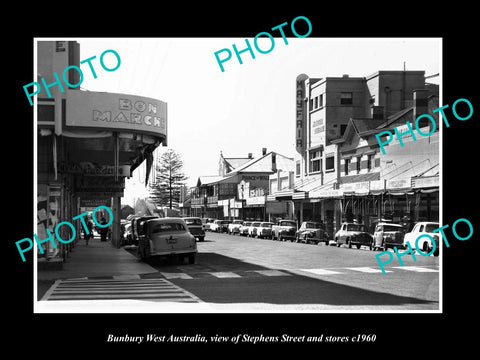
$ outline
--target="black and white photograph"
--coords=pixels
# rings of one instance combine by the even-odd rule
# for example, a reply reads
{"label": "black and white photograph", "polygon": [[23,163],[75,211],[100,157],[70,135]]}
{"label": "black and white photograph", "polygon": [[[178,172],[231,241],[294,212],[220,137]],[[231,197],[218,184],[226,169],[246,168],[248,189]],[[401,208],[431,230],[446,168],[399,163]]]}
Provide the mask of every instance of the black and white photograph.
{"label": "black and white photograph", "polygon": [[[436,38],[324,39],[291,36],[285,39],[265,34],[252,40],[236,38],[181,39],[139,38],[36,39],[37,82],[26,88],[37,98],[36,190],[39,246],[35,246],[37,289],[36,309],[40,312],[131,312],[273,312],[390,312],[442,311],[440,288],[442,237],[438,231],[441,207],[439,98],[441,90],[441,40]],[[220,65],[223,54],[213,55],[216,50],[235,56]],[[308,18],[298,18],[296,22],[312,27]]]}
{"label": "black and white photograph", "polygon": [[[474,173],[476,99],[469,86],[476,81],[470,49],[459,45],[445,31],[415,30],[413,13],[409,31],[321,31],[327,23],[316,12],[287,12],[231,22],[225,18],[203,30],[190,23],[178,35],[174,30],[149,32],[109,31],[35,31],[17,46],[26,49],[21,65],[27,67],[15,81],[16,105],[24,111],[17,125],[30,149],[12,159],[8,169],[23,172],[16,177],[22,194],[10,191],[6,219],[15,217],[15,225],[8,225],[8,259],[15,264],[17,305],[38,331],[58,332],[59,344],[88,331],[91,342],[107,349],[160,349],[164,346],[229,347],[324,347],[369,349],[417,339],[426,352],[438,334],[470,316],[474,273],[472,269],[477,225],[475,211],[476,191],[469,178]],[[451,339],[460,341],[460,332]]]}

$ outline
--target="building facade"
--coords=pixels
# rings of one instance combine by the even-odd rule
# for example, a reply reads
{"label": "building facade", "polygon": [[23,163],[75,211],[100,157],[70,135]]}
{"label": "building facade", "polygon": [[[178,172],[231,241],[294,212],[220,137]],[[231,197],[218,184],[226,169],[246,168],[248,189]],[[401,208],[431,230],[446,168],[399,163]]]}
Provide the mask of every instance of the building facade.
{"label": "building facade", "polygon": [[[296,78],[296,107],[295,130],[296,145],[295,164],[295,180],[293,185],[278,188],[270,194],[269,199],[288,202],[291,212],[288,216],[300,222],[308,220],[323,220],[329,234],[334,234],[343,221],[357,221],[369,225],[382,218],[388,217],[397,222],[427,220],[438,221],[439,185],[439,147],[438,126],[428,137],[418,136],[414,142],[410,134],[402,136],[403,146],[393,140],[387,147],[386,155],[382,154],[375,135],[386,130],[393,132],[395,126],[401,133],[406,131],[406,121],[414,124],[418,115],[427,113],[433,116],[438,124],[438,116],[431,111],[438,107],[438,85],[425,83],[425,71],[379,71],[366,77],[350,77],[346,75],[340,77],[310,78],[303,73]],[[430,133],[432,124],[427,121],[417,123],[424,133]]]}
{"label": "building facade", "polygon": [[[160,145],[167,145],[167,104],[160,100],[132,95],[87,91],[71,86],[79,83],[77,68],[87,69],[89,65],[80,63],[80,45],[74,41],[37,41],[38,83],[43,79],[48,87],[37,94],[35,106],[37,110],[36,159],[36,169],[37,179],[36,188],[38,224],[37,235],[40,240],[47,238],[47,229],[54,235],[56,225],[64,221],[74,223],[78,240],[84,230],[80,221],[71,220],[82,213],[91,211],[101,205],[109,207],[114,215],[110,220],[107,211],[96,212],[98,222],[103,215],[109,223],[111,219],[110,238],[115,246],[120,247],[120,227],[121,209],[120,200],[123,195],[125,180],[145,160],[149,170],[153,161],[152,152]],[[69,250],[76,243],[63,244],[57,238],[44,242],[38,253],[39,268],[44,264],[61,263],[67,259]],[[67,226],[59,228],[61,239],[70,239],[72,230]],[[57,74],[64,74],[62,81]]]}
{"label": "building facade", "polygon": [[278,202],[267,202],[270,186],[270,175],[277,173],[280,169],[288,169],[293,167],[293,159],[263,148],[261,156],[254,158],[251,153],[245,158],[225,158],[221,153],[219,163],[219,175],[209,176],[200,176],[195,189],[190,200],[192,215],[200,217],[220,219],[237,219],[266,221],[276,214],[283,214],[285,205]]}

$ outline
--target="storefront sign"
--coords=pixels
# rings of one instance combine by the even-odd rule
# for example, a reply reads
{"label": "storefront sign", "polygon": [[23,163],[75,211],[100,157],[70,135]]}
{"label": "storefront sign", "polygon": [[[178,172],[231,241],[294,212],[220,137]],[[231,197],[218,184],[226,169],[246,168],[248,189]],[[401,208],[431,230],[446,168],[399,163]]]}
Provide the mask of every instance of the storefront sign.
{"label": "storefront sign", "polygon": [[[115,167],[112,165],[104,165],[100,166],[89,163],[83,163],[79,164],[71,163],[61,163],[58,170],[64,173],[69,173],[82,174],[86,176],[115,176]],[[131,177],[130,166],[128,165],[122,165],[117,167],[117,175],[122,176]]]}
{"label": "storefront sign", "polygon": [[296,126],[295,130],[296,142],[296,151],[302,154],[303,150],[303,131],[305,120],[304,105],[303,100],[305,96],[305,81],[308,77],[304,74],[302,74],[296,77]]}
{"label": "storefront sign", "polygon": [[438,187],[439,185],[439,176],[433,176],[431,177],[424,177],[416,178],[412,179],[412,183],[414,188],[421,188],[434,187]]}
{"label": "storefront sign", "polygon": [[242,180],[246,181],[263,180],[269,180],[269,176],[267,175],[263,176],[244,176],[243,175]]}
{"label": "storefront sign", "polygon": [[385,180],[383,179],[381,180],[376,180],[370,181],[370,191],[384,191],[385,189]]}
{"label": "storefront sign", "polygon": [[387,180],[386,183],[386,188],[389,189],[395,189],[410,188],[411,186],[411,178],[406,178],[408,179],[391,180]]}
{"label": "storefront sign", "polygon": [[167,104],[162,101],[150,98],[139,96],[111,93],[77,91],[67,91],[67,100],[65,126],[70,127],[93,128],[101,128],[111,130],[122,130],[143,132],[155,135],[167,136]]}
{"label": "storefront sign", "polygon": [[362,182],[348,183],[340,185],[340,189],[343,190],[344,193],[348,192],[352,192],[356,194],[363,195],[368,194],[370,190],[370,182],[368,181],[364,181]]}
{"label": "storefront sign", "polygon": [[122,197],[124,196],[124,192],[123,189],[118,191],[104,191],[104,189],[96,189],[92,190],[80,190],[75,193],[82,199],[90,199],[103,198]]}
{"label": "storefront sign", "polygon": [[254,196],[256,197],[251,197],[246,199],[246,206],[250,206],[259,205],[261,206],[265,205],[265,196]]}
{"label": "storefront sign", "polygon": [[338,197],[342,197],[344,193],[343,189],[325,189],[321,190],[313,191],[309,192],[309,197],[312,198],[327,198]]}
{"label": "storefront sign", "polygon": [[81,198],[80,201],[80,207],[84,208],[88,208],[95,207],[103,205],[103,206],[107,206],[111,204],[111,197],[106,198],[108,197],[103,198],[99,197],[100,198]]}
{"label": "storefront sign", "polygon": [[234,199],[230,199],[229,205],[231,209],[239,209],[243,207],[243,202],[241,201],[237,201]]}

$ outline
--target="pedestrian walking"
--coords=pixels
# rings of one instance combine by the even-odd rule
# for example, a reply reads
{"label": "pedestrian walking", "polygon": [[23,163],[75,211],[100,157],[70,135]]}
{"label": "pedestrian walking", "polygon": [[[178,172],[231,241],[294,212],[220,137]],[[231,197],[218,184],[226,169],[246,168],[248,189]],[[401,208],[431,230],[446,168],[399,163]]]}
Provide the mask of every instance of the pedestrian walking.
{"label": "pedestrian walking", "polygon": [[[107,240],[108,228],[109,227],[102,227],[100,230],[101,240],[102,242]],[[103,217],[102,216],[100,224],[102,225],[106,225],[107,223],[105,218]]]}
{"label": "pedestrian walking", "polygon": [[89,219],[87,223],[87,229],[88,227],[89,234],[87,235],[86,244],[88,246],[89,239],[93,239],[94,235],[93,232],[93,228],[94,228],[92,219]]}
{"label": "pedestrian walking", "polygon": [[[86,218],[86,223],[87,229],[84,229],[84,239],[86,242],[86,246],[88,246],[89,240],[91,238],[93,238],[93,224],[92,220],[87,217]],[[88,234],[87,232],[88,229]]]}

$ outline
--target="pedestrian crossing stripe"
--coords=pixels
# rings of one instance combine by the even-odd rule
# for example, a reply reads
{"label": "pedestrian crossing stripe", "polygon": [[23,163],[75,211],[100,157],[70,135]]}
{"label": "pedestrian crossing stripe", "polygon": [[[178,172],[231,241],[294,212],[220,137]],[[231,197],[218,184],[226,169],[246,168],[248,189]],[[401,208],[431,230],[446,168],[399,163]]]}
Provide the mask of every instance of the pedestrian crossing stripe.
{"label": "pedestrian crossing stripe", "polygon": [[[349,268],[345,268],[347,269],[364,273],[382,273],[382,270],[378,268],[364,267],[353,267]],[[386,274],[387,272],[391,272],[393,271],[385,270]]]}
{"label": "pedestrian crossing stripe", "polygon": [[[159,275],[167,279],[177,279],[186,280],[212,278],[228,279],[243,278],[257,276],[286,276],[311,274],[324,276],[350,274],[354,273],[375,274],[382,274],[382,270],[377,267],[347,267],[343,268],[323,268],[301,269],[284,269],[280,270],[276,269],[252,270],[229,272],[197,271],[198,272],[159,272]],[[440,272],[438,269],[432,269],[431,267],[411,266],[405,266],[403,267],[392,267],[385,271],[385,273],[393,273],[395,269],[399,269],[422,273]]]}
{"label": "pedestrian crossing stripe", "polygon": [[403,266],[399,267],[394,267],[396,268],[409,271],[422,272],[439,272],[439,270],[432,269],[424,267],[408,266]]}
{"label": "pedestrian crossing stripe", "polygon": [[332,275],[341,274],[340,272],[326,269],[299,269],[300,271],[305,272],[312,273],[316,275]]}
{"label": "pedestrian crossing stripe", "polygon": [[256,276],[291,276],[291,274],[287,272],[279,270],[271,269],[266,269],[264,270],[249,270],[233,272],[207,271],[197,272],[193,273],[175,272],[160,272],[161,275],[167,279],[183,279],[206,278],[242,278]]}
{"label": "pedestrian crossing stripe", "polygon": [[77,279],[57,280],[41,299],[42,301],[63,300],[142,300],[179,302],[201,302],[201,300],[192,294],[163,278],[149,279],[127,279],[123,280],[110,278],[112,279]]}

